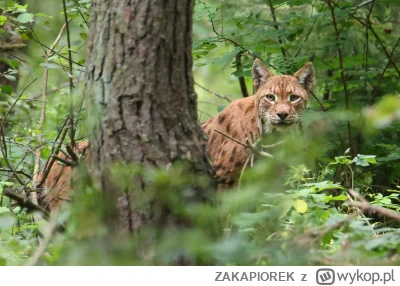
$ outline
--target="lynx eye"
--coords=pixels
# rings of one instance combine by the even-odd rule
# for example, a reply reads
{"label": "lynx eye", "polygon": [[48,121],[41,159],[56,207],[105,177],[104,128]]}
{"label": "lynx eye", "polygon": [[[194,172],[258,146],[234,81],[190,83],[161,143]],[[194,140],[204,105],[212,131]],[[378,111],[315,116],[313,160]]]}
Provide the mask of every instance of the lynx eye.
{"label": "lynx eye", "polygon": [[289,97],[289,101],[291,102],[298,101],[296,100],[300,99],[300,97],[296,95],[290,95]]}
{"label": "lynx eye", "polygon": [[275,96],[273,95],[267,95],[265,96],[266,100],[273,102],[274,100],[275,102]]}

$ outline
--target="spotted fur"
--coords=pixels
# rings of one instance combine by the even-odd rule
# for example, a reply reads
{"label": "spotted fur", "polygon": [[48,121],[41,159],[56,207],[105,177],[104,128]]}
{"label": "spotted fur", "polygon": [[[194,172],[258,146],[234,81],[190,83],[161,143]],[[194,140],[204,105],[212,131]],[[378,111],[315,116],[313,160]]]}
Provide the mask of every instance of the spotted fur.
{"label": "spotted fur", "polygon": [[208,138],[208,150],[215,169],[215,176],[220,190],[227,189],[235,185],[250,153],[249,149],[234,140],[244,143],[250,136],[250,132],[257,135],[268,134],[274,130],[285,132],[291,126],[296,126],[301,121],[301,113],[305,110],[308,100],[308,92],[311,88],[314,74],[314,69],[312,63],[308,63],[293,76],[285,75],[273,75],[257,58],[253,66],[253,83],[256,91],[255,95],[233,101],[219,114],[203,123],[202,127]]}

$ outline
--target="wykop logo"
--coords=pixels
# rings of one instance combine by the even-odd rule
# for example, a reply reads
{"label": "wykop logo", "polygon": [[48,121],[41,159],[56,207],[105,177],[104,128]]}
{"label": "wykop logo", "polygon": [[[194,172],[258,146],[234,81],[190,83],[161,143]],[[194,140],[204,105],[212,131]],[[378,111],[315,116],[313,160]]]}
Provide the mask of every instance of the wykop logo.
{"label": "wykop logo", "polygon": [[317,284],[322,285],[333,285],[335,282],[335,272],[333,269],[327,268],[320,268],[322,269],[318,269],[316,273],[316,280]]}

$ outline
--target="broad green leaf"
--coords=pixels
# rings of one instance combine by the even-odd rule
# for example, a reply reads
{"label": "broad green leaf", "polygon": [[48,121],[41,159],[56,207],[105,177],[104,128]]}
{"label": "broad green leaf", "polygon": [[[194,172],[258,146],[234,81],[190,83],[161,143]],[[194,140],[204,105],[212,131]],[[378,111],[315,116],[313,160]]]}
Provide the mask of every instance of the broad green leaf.
{"label": "broad green leaf", "polygon": [[0,229],[4,229],[12,227],[15,223],[16,221],[15,217],[10,214],[4,214],[0,216]]}
{"label": "broad green leaf", "polygon": [[18,15],[17,19],[19,21],[17,22],[23,23],[27,23],[32,21],[34,16],[33,14],[29,13],[25,13]]}
{"label": "broad green leaf", "polygon": [[299,200],[299,199],[295,201],[294,200],[293,205],[294,207],[298,213],[302,214],[306,212],[307,212],[308,207],[306,202],[303,200]]}
{"label": "broad green leaf", "polygon": [[9,80],[12,81],[16,81],[16,77],[14,75],[4,74],[4,77]]}
{"label": "broad green leaf", "polygon": [[0,26],[3,26],[7,21],[7,17],[2,15],[0,15]]}

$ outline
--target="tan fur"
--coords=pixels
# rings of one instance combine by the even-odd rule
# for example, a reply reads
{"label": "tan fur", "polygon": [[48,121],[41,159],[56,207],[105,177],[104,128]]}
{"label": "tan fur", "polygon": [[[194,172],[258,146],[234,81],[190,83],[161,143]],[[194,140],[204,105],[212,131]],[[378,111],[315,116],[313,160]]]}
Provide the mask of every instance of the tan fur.
{"label": "tan fur", "polygon": [[[253,66],[253,81],[256,92],[253,96],[236,100],[230,103],[221,113],[200,125],[208,137],[208,150],[215,169],[215,174],[218,184],[218,189],[228,189],[236,184],[245,163],[250,153],[248,149],[242,145],[237,143],[216,131],[217,130],[244,143],[249,136],[250,132],[254,134],[268,134],[276,129],[285,132],[288,127],[299,123],[301,112],[307,107],[308,96],[307,92],[311,89],[314,72],[312,64],[308,63],[293,76],[283,75],[273,75],[257,58]],[[63,202],[69,200],[71,196],[71,168],[55,163],[45,183],[42,198],[42,204],[53,211],[58,210]],[[77,147],[80,151],[88,149],[88,142],[84,141]],[[298,101],[290,102],[290,96],[298,96]],[[275,97],[273,101],[266,99],[271,96]],[[65,159],[64,155],[60,152],[59,156]],[[281,117],[285,117],[283,121]]]}
{"label": "tan fur", "polygon": [[[69,201],[72,195],[71,190],[71,177],[72,167],[63,165],[56,161],[55,162],[51,169],[43,186],[43,191],[40,196],[40,204],[53,212],[58,211],[64,202]],[[89,146],[88,140],[78,144],[76,152],[85,155]],[[65,160],[68,160],[64,154],[60,152],[58,156]],[[38,177],[38,181],[40,182],[43,175],[43,171]]]}
{"label": "tan fur", "polygon": [[[253,69],[253,81],[256,92],[253,96],[236,100],[231,103],[218,115],[210,119],[202,124],[202,128],[208,137],[208,150],[215,169],[215,174],[218,184],[218,189],[228,189],[236,184],[246,161],[250,153],[249,149],[215,130],[218,130],[227,135],[244,143],[246,138],[250,138],[250,131],[254,134],[260,135],[260,133],[268,134],[275,129],[285,132],[289,126],[295,125],[299,123],[301,114],[306,108],[308,99],[308,92],[311,88],[314,71],[313,67],[311,63],[307,64],[293,76],[283,75],[273,75],[258,59],[254,62]],[[273,101],[267,100],[267,96],[275,96]],[[296,101],[290,101],[290,96],[298,97]]]}

